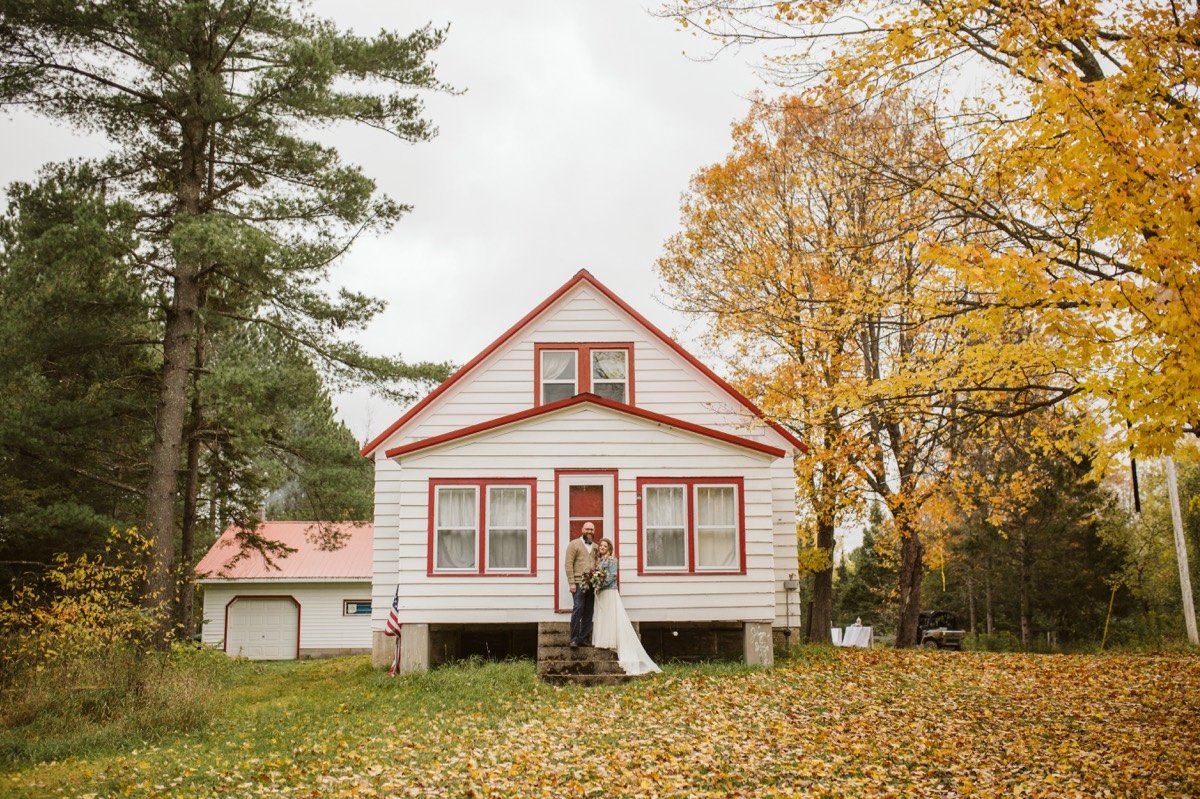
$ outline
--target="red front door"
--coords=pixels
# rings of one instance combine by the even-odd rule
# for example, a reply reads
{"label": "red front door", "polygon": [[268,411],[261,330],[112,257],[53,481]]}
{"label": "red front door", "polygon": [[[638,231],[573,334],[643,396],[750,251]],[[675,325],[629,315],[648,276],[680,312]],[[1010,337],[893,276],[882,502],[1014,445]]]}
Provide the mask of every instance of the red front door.
{"label": "red front door", "polygon": [[615,470],[581,470],[561,470],[556,472],[557,492],[556,544],[555,609],[561,612],[570,611],[572,604],[564,573],[565,549],[570,540],[581,536],[583,524],[589,521],[595,525],[596,535],[615,541],[617,536],[616,496],[617,474]]}

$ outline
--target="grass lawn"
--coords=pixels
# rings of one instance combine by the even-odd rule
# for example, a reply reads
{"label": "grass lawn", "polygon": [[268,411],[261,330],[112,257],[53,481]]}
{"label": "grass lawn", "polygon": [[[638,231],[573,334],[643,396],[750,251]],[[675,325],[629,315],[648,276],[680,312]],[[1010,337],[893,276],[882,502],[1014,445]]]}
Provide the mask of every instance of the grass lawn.
{"label": "grass lawn", "polygon": [[0,775],[0,795],[17,797],[164,796],[372,797],[377,796],[984,796],[1200,796],[1200,658],[1192,656],[1049,656],[912,651],[811,649],[767,672],[737,667],[669,667],[665,673],[621,688],[553,688],[537,683],[532,663],[468,664],[392,680],[372,669],[364,658],[270,664],[237,663],[211,700],[212,718],[204,730],[155,742],[109,741],[81,756],[50,763],[10,763]]}

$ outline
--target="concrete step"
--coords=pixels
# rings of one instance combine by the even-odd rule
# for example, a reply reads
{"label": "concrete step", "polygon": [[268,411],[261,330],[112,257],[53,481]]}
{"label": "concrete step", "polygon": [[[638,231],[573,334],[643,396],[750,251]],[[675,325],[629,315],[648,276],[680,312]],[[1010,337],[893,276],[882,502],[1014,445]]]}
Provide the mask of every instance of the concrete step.
{"label": "concrete step", "polygon": [[554,630],[548,631],[539,629],[538,638],[539,645],[544,644],[562,645],[569,644],[570,640],[570,633],[568,628],[563,630]]}
{"label": "concrete step", "polygon": [[616,661],[616,653],[611,650],[585,646],[573,648],[568,645],[545,646],[539,645],[538,650],[538,659],[561,660],[583,660]]}
{"label": "concrete step", "polygon": [[536,671],[539,679],[549,684],[614,685],[623,684],[634,679],[623,672],[612,650],[583,646],[575,648],[570,647],[570,624],[566,622],[539,623],[538,630],[538,659]]}
{"label": "concrete step", "polygon": [[538,675],[551,674],[625,674],[618,662],[610,661],[578,660],[574,661],[568,660],[540,660],[536,667]]}

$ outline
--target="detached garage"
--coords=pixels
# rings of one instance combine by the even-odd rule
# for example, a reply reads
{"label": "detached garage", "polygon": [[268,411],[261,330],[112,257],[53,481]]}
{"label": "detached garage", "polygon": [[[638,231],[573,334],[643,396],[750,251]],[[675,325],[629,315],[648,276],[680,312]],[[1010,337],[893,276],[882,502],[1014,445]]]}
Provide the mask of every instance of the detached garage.
{"label": "detached garage", "polygon": [[226,530],[196,567],[198,583],[204,587],[202,641],[231,655],[258,660],[281,660],[369,652],[371,645],[371,584],[373,528],[370,523],[323,524],[302,522],[263,522],[254,534],[295,551],[269,557],[241,546],[237,527]]}

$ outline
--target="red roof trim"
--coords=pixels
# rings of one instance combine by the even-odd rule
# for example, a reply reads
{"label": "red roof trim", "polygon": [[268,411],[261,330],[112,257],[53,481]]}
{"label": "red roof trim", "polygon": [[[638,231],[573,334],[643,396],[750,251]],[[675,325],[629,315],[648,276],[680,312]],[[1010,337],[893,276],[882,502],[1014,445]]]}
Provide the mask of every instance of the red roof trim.
{"label": "red roof trim", "polygon": [[788,430],[776,422],[767,418],[764,412],[752,401],[720,377],[680,345],[671,337],[657,327],[596,279],[584,270],[580,273],[586,276],[590,283],[619,307],[724,390],[778,433],[789,443],[803,452],[808,453],[808,447]]}
{"label": "red roof trim", "polygon": [[410,409],[382,433],[365,446],[360,452],[365,456],[369,456],[391,435],[462,378],[583,279],[587,270],[582,270],[561,287],[544,300],[512,326],[477,355],[461,367],[445,381]]}
{"label": "red roof trim", "polygon": [[386,451],[386,456],[391,458],[425,449],[586,403],[675,428],[776,457],[782,457],[786,454],[785,450],[724,432],[640,408],[619,403],[591,394],[580,394],[575,396],[480,423],[399,446]]}
{"label": "red roof trim", "polygon": [[809,449],[798,438],[776,422],[767,418],[764,412],[750,400],[717,375],[694,356],[601,283],[584,268],[576,274],[437,387],[361,450],[361,455],[370,456],[383,442],[516,334],[529,323],[579,283],[586,281],[692,365],[723,389],[783,437],[788,443],[806,453]]}

